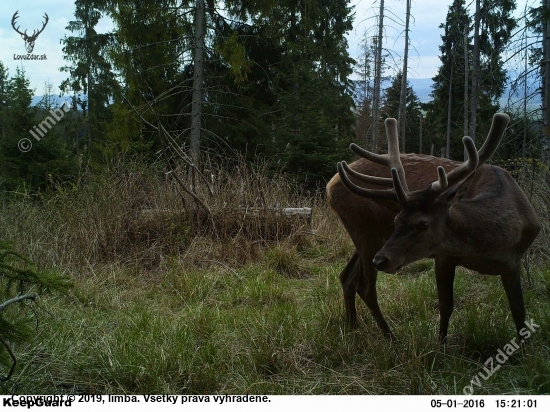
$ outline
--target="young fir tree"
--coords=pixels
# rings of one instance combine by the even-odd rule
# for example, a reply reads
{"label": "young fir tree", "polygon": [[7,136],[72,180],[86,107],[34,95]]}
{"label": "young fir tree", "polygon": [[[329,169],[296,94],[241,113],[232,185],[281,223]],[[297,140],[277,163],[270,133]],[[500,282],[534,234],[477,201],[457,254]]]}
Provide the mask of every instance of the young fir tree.
{"label": "young fir tree", "polygon": [[51,271],[38,270],[25,258],[13,250],[12,243],[0,240],[0,378],[0,382],[9,380],[14,373],[17,362],[16,354],[13,349],[14,345],[30,341],[35,333],[35,329],[32,324],[33,312],[29,311],[28,303],[33,302],[41,295],[56,291],[64,293],[70,288],[71,283],[69,279]]}

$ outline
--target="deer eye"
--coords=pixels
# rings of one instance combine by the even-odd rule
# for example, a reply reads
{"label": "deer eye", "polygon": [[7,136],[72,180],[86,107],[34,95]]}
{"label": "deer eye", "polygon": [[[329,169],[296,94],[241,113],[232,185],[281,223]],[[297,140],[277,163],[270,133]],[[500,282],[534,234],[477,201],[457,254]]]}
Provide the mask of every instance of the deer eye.
{"label": "deer eye", "polygon": [[420,230],[424,230],[428,229],[429,225],[429,223],[425,221],[422,222],[421,222],[417,225],[417,229]]}

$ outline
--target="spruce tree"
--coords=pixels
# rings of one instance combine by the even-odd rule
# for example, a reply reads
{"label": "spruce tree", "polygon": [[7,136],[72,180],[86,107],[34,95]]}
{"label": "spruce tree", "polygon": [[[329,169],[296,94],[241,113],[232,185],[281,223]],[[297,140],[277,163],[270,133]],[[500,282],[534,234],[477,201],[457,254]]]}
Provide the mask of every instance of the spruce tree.
{"label": "spruce tree", "polygon": [[64,37],[61,41],[63,45],[63,56],[70,64],[59,69],[69,74],[68,78],[61,83],[60,88],[63,92],[74,96],[79,110],[83,111],[85,123],[85,135],[76,146],[91,148],[93,143],[103,144],[107,124],[113,116],[109,107],[119,90],[109,55],[116,43],[114,33],[98,33],[96,27],[99,21],[106,13],[107,0],[76,0],[75,5],[74,20],[68,23],[66,29],[74,35]]}
{"label": "spruce tree", "polygon": [[[57,120],[53,118],[50,112],[31,106],[34,90],[30,89],[30,82],[23,71],[18,68],[15,75],[8,82],[6,90],[6,101],[3,108],[3,137],[0,141],[0,180],[2,184],[2,190],[10,192],[20,190],[31,192],[48,187],[48,179],[60,177],[65,180],[70,178],[76,170],[76,160],[58,134],[56,128],[63,118]],[[36,129],[42,130],[42,136]]]}
{"label": "spruce tree", "polygon": [[353,60],[348,56],[345,34],[351,27],[350,9],[347,2],[333,2],[325,0],[308,1],[306,14],[306,1],[296,0],[290,17],[292,24],[288,30],[283,63],[286,72],[279,75],[277,94],[280,113],[274,135],[275,145],[288,171],[296,175],[300,181],[311,187],[323,185],[334,173],[336,160],[349,156],[347,148],[352,137],[351,132],[354,120],[351,110],[352,104],[352,86],[350,78]]}
{"label": "spruce tree", "polygon": [[[445,137],[450,126],[450,158],[455,159],[463,159],[463,147],[461,141],[464,134],[464,117],[469,115],[464,112],[464,86],[465,70],[468,70],[469,78],[473,83],[471,72],[472,68],[472,37],[464,35],[471,32],[472,22],[464,0],[454,0],[448,11],[445,23],[440,26],[443,30],[440,60],[441,64],[435,77],[432,95],[433,101],[425,105],[426,115],[426,124],[433,133],[429,137],[435,148],[445,147]],[[514,0],[483,0],[480,6],[480,68],[477,81],[479,85],[477,111],[476,134],[483,136],[487,134],[492,116],[499,109],[498,100],[503,92],[507,77],[502,60],[503,52],[516,24],[511,15],[515,7]],[[468,60],[465,62],[464,49],[468,51]],[[472,89],[468,91],[471,98]]]}
{"label": "spruce tree", "polygon": [[[420,120],[421,112],[419,99],[409,82],[407,80],[406,97],[406,121],[405,125],[406,137],[406,153],[419,153],[420,127]],[[389,117],[396,118],[400,108],[401,102],[402,74],[399,72],[392,80],[391,84],[384,92],[382,102],[381,115],[384,119]]]}
{"label": "spruce tree", "polygon": [[[451,144],[450,157],[454,159],[461,159],[463,148],[461,141],[463,135],[464,103],[464,71],[466,67],[470,70],[470,64],[464,60],[464,44],[465,38],[464,33],[468,33],[471,23],[471,19],[466,8],[465,0],[454,0],[448,11],[445,23],[439,26],[445,31],[441,37],[442,43],[439,48],[441,53],[440,58],[441,64],[434,79],[433,90],[431,94],[433,101],[425,105],[426,115],[426,125],[434,132],[427,136],[426,146],[433,144],[437,153],[441,147],[445,147],[448,123],[450,121]],[[451,105],[450,119],[448,115],[449,104]],[[471,45],[467,44],[468,50],[471,50]],[[452,84],[450,82],[452,72]]]}

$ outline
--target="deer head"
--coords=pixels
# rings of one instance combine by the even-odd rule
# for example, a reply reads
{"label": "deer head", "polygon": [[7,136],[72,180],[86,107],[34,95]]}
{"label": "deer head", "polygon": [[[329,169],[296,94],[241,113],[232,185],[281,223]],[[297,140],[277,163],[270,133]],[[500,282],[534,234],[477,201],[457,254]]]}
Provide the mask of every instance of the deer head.
{"label": "deer head", "polygon": [[[462,139],[469,159],[447,174],[441,165],[437,169],[438,179],[422,190],[409,191],[406,181],[405,172],[401,163],[398,142],[397,123],[395,119],[387,119],[385,123],[388,140],[388,155],[380,155],[369,152],[353,144],[349,147],[357,154],[375,163],[388,166],[391,170],[391,178],[386,178],[364,175],[353,170],[344,162],[338,163],[338,172],[343,184],[352,192],[360,196],[368,198],[398,213],[395,219],[395,228],[393,233],[379,252],[374,256],[373,264],[376,269],[391,273],[396,271],[407,264],[423,258],[447,252],[452,249],[456,254],[456,244],[451,244],[456,241],[451,234],[453,223],[450,212],[452,206],[464,196],[476,170],[494,153],[499,144],[509,120],[508,115],[499,113],[494,116],[490,132],[483,146],[478,152],[472,139],[466,136]],[[352,183],[348,175],[358,180],[389,188],[383,189],[367,189]]]}
{"label": "deer head", "polygon": [[27,53],[32,53],[34,48],[35,42],[40,33],[44,30],[49,20],[48,16],[45,12],[44,16],[45,20],[43,26],[40,30],[33,30],[33,35],[27,35],[27,29],[22,33],[19,29],[20,26],[16,27],[16,20],[19,16],[18,15],[18,11],[16,11],[13,16],[11,22],[12,26],[16,32],[20,34],[25,43],[25,46]]}

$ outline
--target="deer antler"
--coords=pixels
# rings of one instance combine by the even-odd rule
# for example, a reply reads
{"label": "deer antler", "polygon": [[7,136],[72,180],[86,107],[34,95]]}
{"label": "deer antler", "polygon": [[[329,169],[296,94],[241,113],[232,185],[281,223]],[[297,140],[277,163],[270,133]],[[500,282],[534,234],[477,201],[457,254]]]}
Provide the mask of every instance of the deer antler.
{"label": "deer antler", "polygon": [[[387,166],[394,170],[404,184],[405,190],[409,191],[406,185],[404,169],[401,163],[398,142],[397,123],[396,119],[390,118],[385,120],[386,133],[388,140],[388,154],[384,155],[377,154],[367,151],[352,143],[349,148],[360,156],[376,163]],[[345,186],[354,193],[364,197],[389,199],[396,200],[396,191],[393,189],[368,189],[360,187],[352,183],[347,176],[346,172],[359,180],[370,183],[386,186],[395,186],[395,180],[392,178],[385,178],[365,175],[354,171],[350,169],[346,162],[339,162],[337,166],[340,177]]]}
{"label": "deer antler", "polygon": [[[375,199],[392,199],[403,205],[428,196],[435,197],[448,188],[458,184],[465,180],[494,153],[502,138],[510,117],[503,113],[498,113],[493,116],[492,125],[487,138],[479,152],[476,149],[473,140],[466,135],[462,140],[469,159],[447,174],[442,166],[437,167],[438,179],[430,184],[426,190],[409,191],[405,177],[405,173],[401,162],[398,144],[397,121],[391,118],[385,120],[386,132],[388,139],[388,155],[381,155],[366,151],[354,144],[350,145],[351,150],[360,156],[373,162],[387,166],[391,168],[392,179],[365,175],[352,170],[344,161],[337,164],[338,172],[343,184],[351,191],[360,196]],[[350,181],[348,174],[361,181],[382,186],[393,186],[393,189],[370,189],[359,187]]]}
{"label": "deer antler", "polygon": [[[479,152],[476,149],[473,140],[467,136],[462,139],[468,156],[468,160],[449,173],[446,177],[448,181],[448,186],[451,187],[465,180],[479,167],[488,160],[497,149],[504,134],[507,125],[510,119],[508,115],[504,113],[497,113],[493,116],[491,128],[485,141]],[[435,182],[430,185],[429,190],[431,194],[436,195],[442,192],[446,188],[438,186]],[[441,173],[445,174],[444,169]]]}

